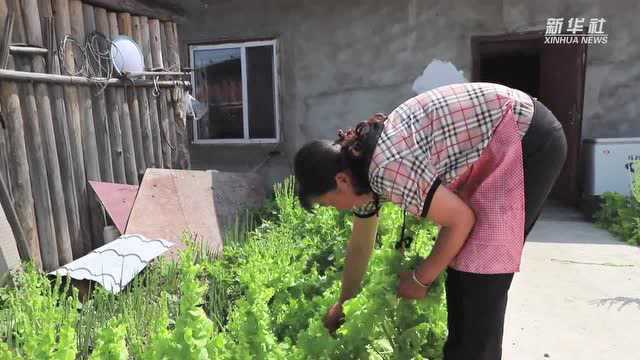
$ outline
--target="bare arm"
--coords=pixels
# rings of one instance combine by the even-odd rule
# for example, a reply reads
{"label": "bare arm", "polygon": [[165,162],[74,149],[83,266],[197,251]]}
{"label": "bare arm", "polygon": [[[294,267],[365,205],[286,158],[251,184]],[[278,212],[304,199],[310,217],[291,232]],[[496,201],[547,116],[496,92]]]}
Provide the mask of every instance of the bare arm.
{"label": "bare arm", "polygon": [[472,209],[454,193],[443,186],[439,186],[434,194],[427,218],[442,226],[439,233],[438,238],[430,254],[416,269],[416,278],[423,283],[430,283],[434,281],[459,252],[467,239],[475,223],[475,215]]}
{"label": "bare arm", "polygon": [[367,218],[359,218],[354,216],[353,223],[352,234],[347,246],[345,265],[342,277],[342,289],[340,299],[340,303],[356,296],[360,289],[361,283],[368,266],[368,263],[374,247],[379,219],[377,215]]}

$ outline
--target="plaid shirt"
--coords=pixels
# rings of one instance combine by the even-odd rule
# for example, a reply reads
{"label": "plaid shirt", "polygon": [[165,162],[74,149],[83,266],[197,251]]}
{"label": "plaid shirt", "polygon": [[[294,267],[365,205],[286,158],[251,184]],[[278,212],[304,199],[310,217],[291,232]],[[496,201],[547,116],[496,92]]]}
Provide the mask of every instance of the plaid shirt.
{"label": "plaid shirt", "polygon": [[507,113],[513,113],[520,138],[526,133],[533,114],[533,102],[527,93],[501,85],[490,83],[465,83],[439,87],[421,94],[402,103],[389,115],[374,151],[369,170],[370,185],[376,196],[376,201],[352,210],[355,215],[361,217],[372,216],[379,208],[380,200],[396,203],[415,216],[426,217],[432,193],[438,183],[450,184],[467,171],[480,157],[491,140],[495,130]]}

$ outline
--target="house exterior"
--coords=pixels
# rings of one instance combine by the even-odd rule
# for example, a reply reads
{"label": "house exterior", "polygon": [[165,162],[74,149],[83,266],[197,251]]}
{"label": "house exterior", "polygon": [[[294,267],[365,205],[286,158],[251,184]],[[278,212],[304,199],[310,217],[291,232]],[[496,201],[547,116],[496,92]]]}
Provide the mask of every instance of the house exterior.
{"label": "house exterior", "polygon": [[[579,195],[581,183],[581,143],[586,138],[640,136],[640,48],[636,40],[640,34],[640,23],[634,18],[640,11],[640,3],[633,0],[603,1],[502,0],[474,1],[297,1],[285,0],[263,1],[226,1],[187,0],[180,2],[184,19],[179,24],[182,62],[194,66],[194,97],[206,104],[209,114],[196,122],[191,151],[193,167],[238,172],[255,172],[263,177],[267,187],[289,175],[294,152],[307,141],[318,138],[334,139],[337,128],[349,127],[377,112],[390,112],[397,105],[414,94],[413,83],[433,59],[451,62],[468,80],[499,82],[525,90],[548,104],[565,125],[570,145],[568,164],[556,194],[571,193],[566,200],[573,203]],[[557,19],[563,19],[563,33],[568,26],[583,25],[582,34],[598,30],[607,37],[606,42],[586,44],[543,44],[544,37]],[[599,29],[590,27],[590,21],[599,22]]]}

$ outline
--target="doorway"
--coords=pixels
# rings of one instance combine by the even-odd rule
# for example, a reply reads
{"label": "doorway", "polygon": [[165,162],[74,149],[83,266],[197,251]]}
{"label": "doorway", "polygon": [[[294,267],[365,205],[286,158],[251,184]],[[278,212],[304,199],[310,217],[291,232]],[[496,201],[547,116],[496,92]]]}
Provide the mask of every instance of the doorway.
{"label": "doorway", "polygon": [[567,159],[559,178],[551,193],[550,198],[558,200],[567,205],[576,206],[580,196],[580,160],[582,136],[582,114],[584,94],[584,82],[586,63],[586,44],[544,44],[544,31],[534,31],[525,33],[484,36],[472,36],[471,41],[472,65],[472,81],[493,82],[521,90],[537,98],[549,108],[563,125],[568,147]]}

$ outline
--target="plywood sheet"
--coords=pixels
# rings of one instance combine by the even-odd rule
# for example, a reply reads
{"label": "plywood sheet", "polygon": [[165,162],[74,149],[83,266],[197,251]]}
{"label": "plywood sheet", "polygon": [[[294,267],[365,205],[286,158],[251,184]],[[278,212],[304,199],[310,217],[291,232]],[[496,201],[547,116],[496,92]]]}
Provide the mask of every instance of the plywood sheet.
{"label": "plywood sheet", "polygon": [[191,233],[196,240],[203,242],[211,251],[222,251],[222,236],[219,229],[214,202],[211,175],[205,171],[162,169],[147,169],[134,204],[125,233],[130,234],[141,234],[149,238],[169,240],[177,244],[169,252],[169,256],[175,256],[177,250],[184,248],[183,237],[184,232]]}
{"label": "plywood sheet", "polygon": [[126,228],[127,223],[134,204],[139,187],[135,185],[120,184],[114,183],[92,181],[88,181],[97,195],[100,201],[118,229],[120,233],[124,233]]}

